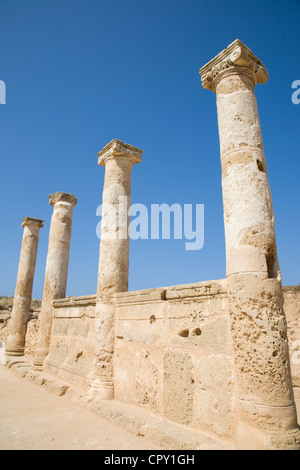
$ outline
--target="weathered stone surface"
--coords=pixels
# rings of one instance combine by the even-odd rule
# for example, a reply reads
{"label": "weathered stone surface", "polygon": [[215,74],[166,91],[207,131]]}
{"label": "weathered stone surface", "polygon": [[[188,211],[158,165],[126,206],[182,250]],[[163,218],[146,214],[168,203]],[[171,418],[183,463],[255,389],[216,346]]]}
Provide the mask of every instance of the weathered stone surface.
{"label": "weathered stone surface", "polygon": [[152,360],[150,352],[146,350],[142,350],[137,353],[136,363],[136,395],[136,401],[138,405],[149,407],[152,411],[158,411],[159,380],[159,375],[158,368],[154,361]]}
{"label": "weathered stone surface", "polygon": [[216,280],[212,281],[203,281],[198,283],[177,285],[178,286],[172,286],[167,288],[165,296],[166,300],[179,299],[184,298],[185,300],[190,299],[197,297],[201,298],[202,297],[206,298],[213,297],[220,294],[226,294],[227,290],[225,280]]}
{"label": "weathered stone surface", "polygon": [[291,286],[283,287],[284,301],[284,307],[288,328],[288,336],[291,368],[294,396],[297,410],[298,424],[300,421],[300,324],[299,320],[300,316],[300,285],[296,286]]}
{"label": "weathered stone surface", "polygon": [[52,393],[53,393],[59,396],[65,395],[69,388],[69,387],[70,386],[65,383],[42,372],[37,371],[33,370],[29,370],[25,378],[30,380],[37,385],[38,385],[45,388]]}
{"label": "weathered stone surface", "polygon": [[289,385],[290,381],[290,373],[289,362],[281,359],[288,356],[287,326],[283,309],[283,301],[280,283],[275,279],[260,280],[257,276],[229,276],[228,287],[231,299],[232,332],[235,348],[235,360],[237,368],[237,378],[240,390],[240,399],[268,404],[272,406],[291,406],[293,402],[292,390]]}
{"label": "weathered stone surface", "polygon": [[[175,335],[171,339],[171,344],[187,348],[193,347],[202,350],[202,352],[228,353],[231,351],[230,336],[230,328],[229,315],[214,318],[209,320],[197,322],[193,326],[177,330]],[[170,322],[170,326],[174,327],[175,325]]]}
{"label": "weathered stone surface", "polygon": [[194,422],[194,405],[195,383],[193,369],[194,367],[191,356],[187,353],[179,350],[168,350],[164,356],[164,370],[163,393],[163,407],[165,415],[170,418],[179,423],[186,424],[190,424]]}
{"label": "weathered stone surface", "polygon": [[118,313],[118,321],[116,325],[116,336],[124,341],[133,342],[138,342],[146,344],[154,344],[162,335],[162,331],[164,327],[164,316],[165,302],[163,299],[165,290],[161,289],[151,289],[151,290],[131,292],[115,295],[115,301],[117,305]]}
{"label": "weathered stone surface", "polygon": [[[226,280],[222,280],[178,286],[162,289],[153,289],[115,294],[116,310],[116,319],[114,365],[115,395],[116,399],[125,402],[147,407],[157,414],[167,416],[163,408],[166,404],[169,418],[178,420],[180,414],[187,414],[177,407],[179,402],[186,404],[185,385],[178,387],[178,374],[182,373],[191,378],[191,383],[198,380],[195,365],[206,354],[225,354],[232,357]],[[196,428],[203,426],[200,415],[196,420],[196,409],[194,404],[194,421],[188,424]],[[218,403],[221,396],[217,380],[216,389],[210,393],[216,397],[217,405],[221,410],[222,404]],[[191,360],[179,364],[181,357],[177,356],[178,351],[187,354]],[[174,372],[174,394],[171,384],[173,370]],[[154,383],[156,392],[151,388]],[[165,375],[167,381],[165,386]]]}
{"label": "weathered stone surface", "polygon": [[196,367],[197,371],[196,394],[196,399],[197,417],[201,426],[209,430],[213,431],[222,436],[232,436],[234,431],[235,408],[234,405],[234,369],[233,358],[229,356],[221,354],[214,354],[202,357],[197,363]]}
{"label": "weathered stone surface", "polygon": [[114,396],[116,400],[126,403],[136,404],[136,373],[137,375],[136,367],[137,363],[136,358],[141,347],[135,343],[131,342],[124,342],[123,339],[117,336],[115,340],[114,363]]}
{"label": "weathered stone surface", "polygon": [[86,296],[82,297],[74,297],[53,301],[53,326],[49,354],[44,362],[44,371],[53,374],[62,379],[84,388],[88,386],[90,376],[92,369],[94,354],[94,324],[95,296]]}
{"label": "weathered stone surface", "polygon": [[[284,299],[284,308],[287,322],[288,326],[288,336],[290,353],[291,363],[291,367],[293,383],[294,387],[298,387],[300,390],[300,320],[300,286],[294,286],[290,287],[283,287]],[[298,414],[300,419],[300,411],[298,408]]]}
{"label": "weathered stone surface", "polygon": [[207,433],[189,429],[188,432],[186,426],[164,419],[159,418],[146,410],[128,405],[114,400],[109,401],[105,400],[101,401],[89,400],[82,396],[77,396],[75,400],[78,403],[85,406],[89,409],[101,416],[121,426],[125,429],[137,435],[146,437],[163,448],[172,450],[177,449],[183,450],[200,449],[230,450],[234,449],[233,443],[227,440],[224,440]]}
{"label": "weathered stone surface", "polygon": [[166,300],[166,288],[153,288],[151,289],[147,289],[136,291],[123,292],[114,294],[115,301],[118,306],[122,306],[123,304],[127,305],[131,303],[134,305],[137,304],[149,303],[155,301]]}

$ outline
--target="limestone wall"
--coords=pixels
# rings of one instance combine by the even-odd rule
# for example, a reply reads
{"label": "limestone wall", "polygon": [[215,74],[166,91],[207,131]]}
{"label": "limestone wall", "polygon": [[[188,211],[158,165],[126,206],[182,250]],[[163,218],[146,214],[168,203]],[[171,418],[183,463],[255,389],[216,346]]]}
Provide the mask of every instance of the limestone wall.
{"label": "limestone wall", "polygon": [[205,282],[189,285],[182,285],[161,289],[153,289],[119,294],[115,295],[117,316],[114,367],[115,399],[144,407],[153,412],[180,423],[194,427],[206,428],[222,436],[230,436],[233,430],[234,412],[234,373],[226,290],[226,280]]}
{"label": "limestone wall", "polygon": [[44,370],[53,374],[64,380],[83,386],[87,386],[92,367],[94,354],[94,325],[96,296],[83,296],[81,297],[68,297],[64,299],[57,300],[53,302],[53,322],[51,339],[50,352],[44,364]]}
{"label": "limestone wall", "polygon": [[[114,367],[115,399],[142,407],[156,414],[195,428],[207,429],[221,436],[231,437],[234,428],[235,410],[234,369],[230,330],[226,279],[199,283],[115,294],[116,310]],[[55,300],[53,304],[53,323],[50,353],[45,362],[45,370],[68,382],[87,387],[91,376],[94,354],[94,324],[96,295]],[[284,287],[284,293],[294,387],[298,409],[300,404],[300,287]]]}

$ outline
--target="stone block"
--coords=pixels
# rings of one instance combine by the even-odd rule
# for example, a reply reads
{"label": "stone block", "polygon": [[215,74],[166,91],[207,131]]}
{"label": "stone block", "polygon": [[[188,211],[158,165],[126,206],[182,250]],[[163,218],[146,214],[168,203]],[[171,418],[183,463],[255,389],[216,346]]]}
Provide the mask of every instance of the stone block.
{"label": "stone block", "polygon": [[152,360],[150,351],[144,350],[140,350],[136,356],[136,380],[135,385],[136,393],[135,391],[136,400],[137,404],[143,406],[149,407],[153,411],[158,411],[159,386],[160,388],[159,379],[159,373],[158,368],[154,361]]}
{"label": "stone block", "polygon": [[163,371],[164,375],[163,380],[163,407],[165,415],[169,418],[179,423],[186,424],[192,424],[194,421],[194,396],[195,392],[194,365],[191,357],[188,353],[173,349],[175,350],[167,350],[164,355],[163,364]]}
{"label": "stone block", "polygon": [[234,411],[234,391],[233,358],[222,354],[213,354],[206,357],[202,357],[197,363],[196,368],[196,385],[197,419],[200,425],[205,429],[216,432],[219,436],[229,436],[233,433]]}

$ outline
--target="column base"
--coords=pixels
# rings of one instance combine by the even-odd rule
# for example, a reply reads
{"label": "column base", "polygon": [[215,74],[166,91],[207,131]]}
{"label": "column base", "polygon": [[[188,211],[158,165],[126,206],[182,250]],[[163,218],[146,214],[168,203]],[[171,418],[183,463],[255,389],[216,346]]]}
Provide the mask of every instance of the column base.
{"label": "column base", "polygon": [[43,371],[43,369],[45,358],[38,357],[34,359],[34,364],[33,362],[32,370],[39,371]]}
{"label": "column base", "polygon": [[112,400],[114,397],[114,388],[112,384],[108,383],[104,383],[101,379],[97,378],[95,378],[90,382],[87,394],[87,398],[93,400]]}
{"label": "column base", "polygon": [[24,356],[25,348],[19,347],[15,347],[17,348],[6,348],[5,352],[6,356],[15,356],[13,357],[20,356]]}
{"label": "column base", "polygon": [[237,433],[236,437],[238,448],[242,450],[300,450],[300,430],[297,421],[297,415],[294,401],[288,404],[276,405],[260,404],[239,398],[239,402]]}
{"label": "column base", "polygon": [[247,422],[240,421],[238,424],[236,439],[238,450],[300,450],[300,431],[299,427],[294,429],[288,429],[268,430],[260,429]]}
{"label": "column base", "polygon": [[42,372],[43,370],[43,363],[34,363],[32,367],[32,370]]}
{"label": "column base", "polygon": [[34,359],[34,363],[32,367],[33,370],[39,371],[43,371],[44,362],[48,354],[48,349],[44,349],[40,348],[42,349],[37,349]]}

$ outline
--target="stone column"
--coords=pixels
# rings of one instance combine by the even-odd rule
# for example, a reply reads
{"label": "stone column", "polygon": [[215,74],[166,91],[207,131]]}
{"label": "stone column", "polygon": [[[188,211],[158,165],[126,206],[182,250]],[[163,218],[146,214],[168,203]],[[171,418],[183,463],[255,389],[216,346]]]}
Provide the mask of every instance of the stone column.
{"label": "stone column", "polygon": [[222,171],[222,180],[226,249],[226,270],[232,334],[235,358],[239,412],[237,431],[237,443],[242,448],[296,448],[300,443],[290,370],[286,320],[283,308],[281,277],[277,256],[274,216],[256,100],[254,90],[256,83],[264,84],[268,79],[268,73],[264,66],[244,44],[236,40],[200,70],[203,86],[216,92]]}
{"label": "stone column", "polygon": [[49,204],[54,206],[50,229],[47,259],[46,264],[44,287],[41,311],[39,322],[39,332],[38,345],[34,362],[34,369],[38,370],[42,370],[44,361],[49,351],[51,335],[52,321],[52,301],[59,298],[64,298],[66,293],[70,243],[72,227],[73,209],[77,202],[77,200],[74,195],[61,192],[57,192],[49,196]]}
{"label": "stone column", "polygon": [[32,291],[34,276],[40,228],[44,226],[44,221],[35,218],[25,217],[22,223],[22,227],[24,228],[19,265],[12,312],[9,335],[7,340],[6,351],[6,355],[17,356],[23,356],[25,348],[25,339],[27,328],[27,323],[29,318],[32,295]]}
{"label": "stone column", "polygon": [[99,154],[98,164],[105,167],[105,177],[102,203],[102,220],[96,308],[95,329],[95,359],[94,372],[90,386],[89,394],[95,398],[102,399],[112,399],[114,394],[113,371],[114,336],[115,310],[113,297],[115,293],[128,291],[129,245],[129,236],[128,232],[129,220],[128,214],[131,196],[131,173],[134,163],[140,163],[143,151],[118,140],[114,138]]}

